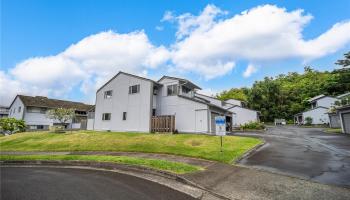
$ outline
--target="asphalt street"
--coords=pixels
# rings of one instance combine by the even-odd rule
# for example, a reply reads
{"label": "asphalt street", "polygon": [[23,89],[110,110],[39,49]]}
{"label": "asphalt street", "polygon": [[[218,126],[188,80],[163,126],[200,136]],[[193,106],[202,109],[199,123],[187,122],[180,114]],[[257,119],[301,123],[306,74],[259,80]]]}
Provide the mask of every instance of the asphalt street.
{"label": "asphalt street", "polygon": [[122,200],[143,199],[148,200],[184,199],[189,200],[193,198],[185,194],[156,183],[128,175],[113,172],[83,169],[59,168],[37,167],[0,167],[1,187],[1,199],[12,200],[59,200],[63,199],[76,200],[96,200],[101,199],[106,200],[111,199],[115,200],[118,199]]}
{"label": "asphalt street", "polygon": [[279,126],[269,128],[266,133],[241,133],[237,135],[253,135],[262,137],[266,140],[266,144],[251,155],[240,161],[240,164],[249,166],[260,169],[301,177],[321,183],[336,185],[350,188],[350,139],[349,135],[324,133],[321,129],[313,128],[302,128],[294,126]]}

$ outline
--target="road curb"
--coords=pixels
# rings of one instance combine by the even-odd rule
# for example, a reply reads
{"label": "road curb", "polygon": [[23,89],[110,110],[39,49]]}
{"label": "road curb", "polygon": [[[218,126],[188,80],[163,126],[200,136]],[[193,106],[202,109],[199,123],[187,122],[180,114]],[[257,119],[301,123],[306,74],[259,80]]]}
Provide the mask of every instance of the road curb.
{"label": "road curb", "polygon": [[[131,165],[115,163],[105,162],[76,161],[43,161],[37,160],[33,161],[19,160],[14,161],[0,161],[0,166],[41,166],[72,167],[85,167],[109,170],[118,170],[126,172],[137,173],[141,173],[149,175],[154,175],[173,180],[181,183],[187,185],[194,187],[198,189],[203,190],[203,193],[206,192],[220,199],[224,199],[226,200],[231,199],[206,188],[198,184],[191,181],[186,178],[179,175],[168,172],[150,168],[147,167]],[[159,184],[164,185],[164,184],[157,182]],[[200,198],[196,197],[195,198],[201,199],[202,195]],[[192,196],[194,195],[188,194]]]}
{"label": "road curb", "polygon": [[256,146],[245,153],[242,156],[238,157],[234,162],[233,160],[233,164],[237,164],[238,163],[245,158],[249,157],[252,154],[257,150],[262,147],[266,144],[267,144],[267,143],[265,139],[261,137],[256,137],[262,140],[262,143]]}

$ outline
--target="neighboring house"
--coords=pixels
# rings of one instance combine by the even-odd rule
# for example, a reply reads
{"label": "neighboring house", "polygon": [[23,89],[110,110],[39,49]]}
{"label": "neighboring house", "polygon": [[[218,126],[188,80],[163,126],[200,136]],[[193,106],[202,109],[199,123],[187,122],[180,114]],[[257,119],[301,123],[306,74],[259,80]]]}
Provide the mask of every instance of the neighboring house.
{"label": "neighboring house", "polygon": [[232,112],[203,98],[195,96],[196,90],[202,89],[189,80],[167,76],[163,76],[160,80],[156,81],[131,74],[120,72],[99,89],[97,90],[96,97],[95,114],[93,128],[95,130],[127,131],[150,132],[152,128],[151,118],[155,116],[166,116],[170,115],[175,117],[175,129],[181,132],[206,133],[215,133],[215,116],[224,115],[229,123],[232,119]]}
{"label": "neighboring house", "polygon": [[310,117],[312,118],[312,124],[326,124],[330,123],[328,113],[329,109],[333,106],[338,99],[339,98],[323,95],[319,95],[317,96],[312,98],[307,101],[311,104],[311,109],[308,110],[304,112],[296,114],[294,118],[296,124],[305,124],[305,118]]}
{"label": "neighboring house", "polygon": [[222,101],[214,97],[212,97],[201,94],[196,93],[196,96],[203,98],[211,102],[211,103],[224,108],[232,112],[232,126],[234,127],[238,127],[244,124],[251,122],[258,122],[259,120],[259,113],[258,111],[247,108],[244,102],[239,100],[234,99],[230,99],[225,101]]}
{"label": "neighboring house", "polygon": [[4,106],[0,106],[0,118],[8,117],[9,112],[9,108]]}
{"label": "neighboring house", "polygon": [[34,96],[17,95],[11,104],[9,108],[9,117],[11,117],[24,120],[27,126],[27,129],[34,130],[40,129],[45,130],[49,129],[49,126],[61,124],[57,121],[52,120],[48,117],[47,113],[49,109],[61,108],[74,109],[75,111],[75,117],[64,126],[68,128],[79,129],[86,129],[87,111],[91,109],[92,105],[88,105],[83,103],[61,100],[54,99],[50,99],[46,97],[40,96]]}
{"label": "neighboring house", "polygon": [[337,108],[337,113],[338,111],[342,130],[343,133],[347,133],[350,134],[350,105],[344,105],[346,106],[342,106]]}

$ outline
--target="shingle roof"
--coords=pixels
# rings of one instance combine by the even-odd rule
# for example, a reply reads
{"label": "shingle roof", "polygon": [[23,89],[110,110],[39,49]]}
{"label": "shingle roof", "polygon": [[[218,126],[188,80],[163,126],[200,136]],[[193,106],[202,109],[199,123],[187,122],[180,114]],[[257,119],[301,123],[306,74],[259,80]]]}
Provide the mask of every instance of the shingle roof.
{"label": "shingle roof", "polygon": [[54,99],[50,99],[46,97],[41,96],[37,96],[33,97],[34,96],[17,95],[17,97],[19,97],[25,106],[45,107],[50,108],[62,108],[73,109],[79,111],[86,111],[90,110],[93,106],[94,105],[90,105],[79,102],[75,102],[63,100]]}

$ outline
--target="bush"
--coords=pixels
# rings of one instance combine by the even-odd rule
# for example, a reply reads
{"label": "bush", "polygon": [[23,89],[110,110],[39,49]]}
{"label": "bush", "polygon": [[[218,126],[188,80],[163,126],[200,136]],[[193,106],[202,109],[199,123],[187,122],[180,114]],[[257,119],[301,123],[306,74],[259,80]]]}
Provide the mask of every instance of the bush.
{"label": "bush", "polygon": [[260,130],[265,129],[265,127],[264,123],[258,122],[251,122],[247,123],[243,125],[241,125],[241,127],[243,130],[248,129]]}
{"label": "bush", "polygon": [[313,120],[311,117],[306,117],[305,120],[305,125],[311,125]]}
{"label": "bush", "polygon": [[25,127],[26,127],[24,120],[18,120],[14,118],[1,118],[0,121],[0,130],[7,133],[12,134],[16,132],[21,132],[25,131]]}

